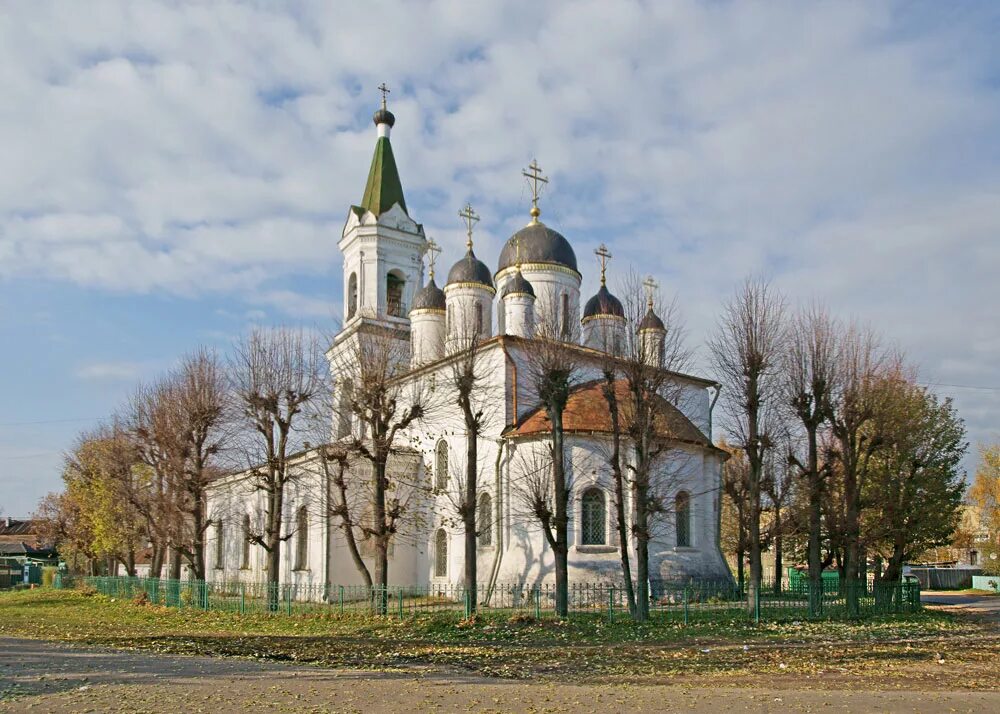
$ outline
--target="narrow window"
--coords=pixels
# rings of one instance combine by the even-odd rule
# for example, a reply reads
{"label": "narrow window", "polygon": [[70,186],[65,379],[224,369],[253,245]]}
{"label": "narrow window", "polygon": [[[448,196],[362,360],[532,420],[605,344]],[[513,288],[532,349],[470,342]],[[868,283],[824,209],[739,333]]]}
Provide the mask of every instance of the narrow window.
{"label": "narrow window", "polygon": [[979,557],[978,551],[972,550],[969,555],[969,559],[970,565],[978,565],[978,555]]}
{"label": "narrow window", "polygon": [[304,504],[298,510],[296,514],[295,535],[295,570],[304,570],[308,568],[308,545],[309,529],[307,508]]}
{"label": "narrow window", "polygon": [[492,499],[488,493],[484,493],[479,497],[477,519],[478,541],[480,547],[492,545],[493,516],[492,509]]}
{"label": "narrow window", "polygon": [[581,500],[581,545],[606,545],[606,515],[605,498],[603,492],[597,488],[591,488],[584,493]]}
{"label": "narrow window", "polygon": [[435,488],[440,491],[446,490],[448,483],[448,446],[446,441],[442,439],[437,443],[435,451]]}
{"label": "narrow window", "polygon": [[347,378],[341,380],[337,419],[337,437],[340,438],[350,436],[351,432],[351,404],[353,397],[353,383],[351,379]]}
{"label": "narrow window", "polygon": [[435,577],[447,577],[447,534],[443,529],[439,529],[436,534],[435,538],[434,561],[434,573]]}
{"label": "narrow window", "polygon": [[567,293],[562,293],[561,316],[561,333],[563,337],[569,337],[570,333],[569,312],[569,297]]}
{"label": "narrow window", "polygon": [[358,281],[356,273],[351,273],[348,283],[348,320],[354,317],[357,311],[358,293]]}
{"label": "narrow window", "polygon": [[675,502],[676,534],[676,545],[679,547],[691,547],[691,527],[690,522],[691,518],[689,493],[681,492],[676,495]]}
{"label": "narrow window", "polygon": [[223,569],[224,565],[224,535],[223,524],[221,519],[215,522],[215,550],[214,567],[217,569]]}
{"label": "narrow window", "polygon": [[241,569],[248,569],[250,565],[251,533],[251,520],[249,514],[245,514],[243,518],[243,538],[241,560]]}
{"label": "narrow window", "polygon": [[477,302],[475,306],[476,328],[476,335],[481,335],[483,331],[483,307],[481,303]]}

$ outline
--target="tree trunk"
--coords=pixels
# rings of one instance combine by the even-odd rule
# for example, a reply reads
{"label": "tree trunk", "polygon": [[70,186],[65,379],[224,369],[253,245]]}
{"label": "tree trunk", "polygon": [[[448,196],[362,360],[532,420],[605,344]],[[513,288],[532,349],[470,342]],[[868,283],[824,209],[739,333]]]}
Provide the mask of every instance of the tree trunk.
{"label": "tree trunk", "polygon": [[782,591],[783,551],[783,543],[782,526],[780,508],[775,509],[775,521],[774,526],[775,530],[774,543],[774,579],[773,588],[775,595],[780,596]]}
{"label": "tree trunk", "polygon": [[204,497],[203,492],[199,489],[193,489],[191,493],[192,501],[191,513],[192,517],[193,533],[191,562],[195,580],[206,580],[205,545],[205,534],[207,527],[205,520]]}
{"label": "tree trunk", "polygon": [[[477,541],[476,508],[478,464],[477,442],[478,437],[474,427],[467,434],[467,450],[466,481],[462,516],[464,524],[464,585],[467,611],[470,615],[476,611],[478,598],[477,577]],[[470,409],[467,413],[467,422],[472,413]]]}
{"label": "tree trunk", "polygon": [[549,416],[552,426],[553,468],[553,480],[555,504],[555,515],[554,519],[555,539],[554,555],[556,588],[555,597],[555,614],[560,617],[568,617],[568,517],[567,513],[568,495],[564,458],[562,412],[558,410],[549,410]]}
{"label": "tree trunk", "polygon": [[632,575],[629,551],[629,531],[625,503],[625,480],[621,462],[621,439],[622,433],[617,395],[615,391],[614,374],[610,372],[605,372],[604,395],[608,405],[612,428],[612,452],[609,458],[615,492],[615,501],[618,537],[623,579],[629,613],[634,618],[636,614],[636,598]]}
{"label": "tree trunk", "polygon": [[821,517],[822,486],[818,464],[818,444],[816,427],[807,425],[808,457],[807,477],[808,489],[808,514],[809,518],[808,551],[809,603],[811,614],[817,614],[822,597],[822,586]]}
{"label": "tree trunk", "polygon": [[159,542],[153,540],[150,564],[150,577],[159,579],[161,576],[163,568],[164,554],[164,546]]}
{"label": "tree trunk", "polygon": [[376,559],[373,576],[375,591],[373,595],[373,606],[375,614],[386,615],[388,606],[388,542],[391,534],[387,532],[386,519],[386,492],[387,482],[386,475],[388,456],[381,444],[382,438],[373,432],[373,447],[375,451],[374,476],[373,530],[375,530],[375,539]]}
{"label": "tree trunk", "polygon": [[865,586],[864,581],[861,576],[860,561],[860,497],[855,470],[852,463],[844,463],[844,495],[846,503],[845,516],[845,537],[844,574],[847,597],[848,612],[853,615],[858,614],[860,593]]}
{"label": "tree trunk", "polygon": [[[279,600],[280,571],[281,525],[283,505],[283,488],[275,485],[267,493],[268,502],[267,513],[268,521],[265,535],[266,567],[266,580],[268,592],[268,609],[275,612],[278,608]],[[271,479],[273,483],[277,479]]]}
{"label": "tree trunk", "polygon": [[170,548],[169,561],[169,569],[168,578],[174,580],[180,580],[181,576],[181,555],[179,549],[174,547]]}

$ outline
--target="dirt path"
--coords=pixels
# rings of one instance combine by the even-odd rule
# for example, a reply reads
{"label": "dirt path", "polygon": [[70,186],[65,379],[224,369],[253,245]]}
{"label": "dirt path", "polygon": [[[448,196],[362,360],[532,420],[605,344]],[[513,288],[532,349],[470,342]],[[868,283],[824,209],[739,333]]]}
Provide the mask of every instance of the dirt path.
{"label": "dirt path", "polygon": [[926,591],[921,594],[921,600],[924,605],[951,611],[977,618],[1000,626],[1000,596],[969,593],[959,593],[944,591]]}
{"label": "dirt path", "polygon": [[651,686],[532,683],[494,680],[439,672],[376,673],[314,668],[230,658],[183,657],[71,647],[40,641],[2,638],[0,642],[0,711],[85,712],[89,711],[142,712],[180,711],[221,713],[252,711],[406,713],[465,711],[489,712],[662,711],[718,712],[728,710],[759,712],[819,711],[940,712],[1000,711],[1000,692],[938,691],[861,691],[811,690],[789,681],[747,689],[687,686],[682,682]]}

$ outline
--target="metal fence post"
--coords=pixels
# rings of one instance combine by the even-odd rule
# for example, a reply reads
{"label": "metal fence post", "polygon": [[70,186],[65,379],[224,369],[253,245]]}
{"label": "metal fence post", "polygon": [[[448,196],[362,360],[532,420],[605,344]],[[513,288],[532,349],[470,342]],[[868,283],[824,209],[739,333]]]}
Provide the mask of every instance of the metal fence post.
{"label": "metal fence post", "polygon": [[754,606],[754,620],[755,624],[759,625],[760,621],[760,604],[761,606],[760,585],[755,589]]}
{"label": "metal fence post", "polygon": [[401,620],[404,616],[403,588],[399,586],[398,591],[398,615]]}
{"label": "metal fence post", "polygon": [[344,614],[344,585],[338,586],[339,592],[339,608],[340,614]]}
{"label": "metal fence post", "polygon": [[609,589],[608,606],[608,621],[613,623],[614,619],[614,585],[612,584]]}
{"label": "metal fence post", "polygon": [[686,584],[683,591],[684,618],[685,626],[689,624],[689,602],[688,587]]}
{"label": "metal fence post", "polygon": [[541,598],[540,585],[536,584],[534,588],[535,590],[535,618],[540,620],[540,602]]}

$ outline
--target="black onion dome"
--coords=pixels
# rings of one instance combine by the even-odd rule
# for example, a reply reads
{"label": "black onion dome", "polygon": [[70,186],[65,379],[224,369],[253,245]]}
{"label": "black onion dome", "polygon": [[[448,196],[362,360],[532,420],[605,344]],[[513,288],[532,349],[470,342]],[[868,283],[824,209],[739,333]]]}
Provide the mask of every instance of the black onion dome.
{"label": "black onion dome", "polygon": [[523,275],[520,270],[515,272],[514,277],[506,283],[501,298],[504,298],[511,294],[526,294],[535,297],[535,293],[532,285]]}
{"label": "black onion dome", "polygon": [[521,263],[545,263],[561,265],[578,272],[576,256],[568,240],[558,232],[540,222],[530,224],[515,233],[505,244],[500,254],[498,272],[517,264],[519,259]]}
{"label": "black onion dome", "polygon": [[638,326],[639,331],[648,330],[654,330],[665,331],[665,326],[661,319],[653,312],[652,308],[649,308],[646,314]]}
{"label": "black onion dome", "polygon": [[387,124],[390,128],[394,126],[395,118],[393,114],[388,110],[384,108],[381,108],[374,113],[373,120],[376,126],[380,124]]}
{"label": "black onion dome", "polygon": [[490,288],[494,287],[490,270],[484,263],[478,260],[470,248],[464,257],[460,260],[450,269],[446,285],[457,283],[480,283]]}
{"label": "black onion dome", "polygon": [[420,289],[414,297],[411,307],[411,312],[420,309],[432,309],[444,311],[446,308],[446,301],[444,292],[437,286],[432,278],[424,287]]}
{"label": "black onion dome", "polygon": [[589,299],[584,307],[583,319],[598,316],[611,316],[624,318],[624,310],[620,301],[608,291],[605,285],[601,285],[598,293]]}

